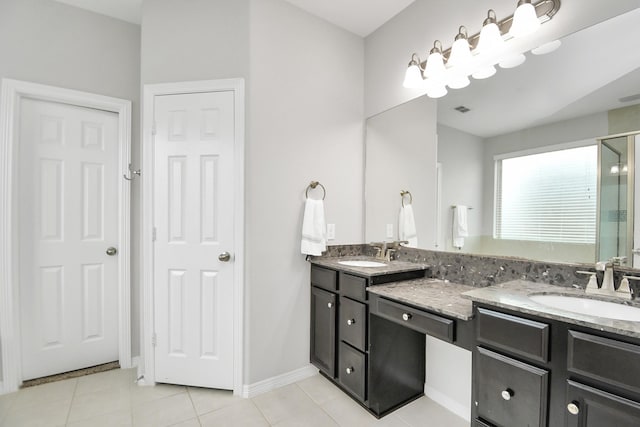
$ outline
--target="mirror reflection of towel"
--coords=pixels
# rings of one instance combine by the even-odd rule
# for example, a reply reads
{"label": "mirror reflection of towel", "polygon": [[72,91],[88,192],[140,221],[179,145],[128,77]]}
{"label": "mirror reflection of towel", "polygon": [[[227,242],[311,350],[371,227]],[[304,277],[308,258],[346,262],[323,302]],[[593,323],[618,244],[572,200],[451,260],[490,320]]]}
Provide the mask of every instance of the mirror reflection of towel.
{"label": "mirror reflection of towel", "polygon": [[401,207],[399,214],[399,240],[404,240],[410,242],[405,246],[410,247],[417,247],[418,243],[416,226],[415,225],[415,220],[412,205],[408,204]]}
{"label": "mirror reflection of towel", "polygon": [[324,208],[324,204],[322,200],[308,199],[306,201],[302,228],[301,249],[302,254],[306,254],[316,256],[320,256],[326,249],[326,228]]}
{"label": "mirror reflection of towel", "polygon": [[468,207],[463,205],[457,205],[453,210],[453,246],[461,250],[464,245],[464,238],[468,236],[468,221],[467,219]]}

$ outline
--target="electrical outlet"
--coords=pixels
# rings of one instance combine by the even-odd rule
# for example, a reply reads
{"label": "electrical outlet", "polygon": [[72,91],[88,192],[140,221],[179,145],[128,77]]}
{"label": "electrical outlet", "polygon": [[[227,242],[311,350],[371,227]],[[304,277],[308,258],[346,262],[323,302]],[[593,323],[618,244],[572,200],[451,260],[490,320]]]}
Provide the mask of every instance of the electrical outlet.
{"label": "electrical outlet", "polygon": [[386,227],[386,237],[389,238],[393,238],[394,236],[394,229],[393,224],[387,224]]}
{"label": "electrical outlet", "polygon": [[335,238],[335,224],[327,224],[327,240],[334,240]]}

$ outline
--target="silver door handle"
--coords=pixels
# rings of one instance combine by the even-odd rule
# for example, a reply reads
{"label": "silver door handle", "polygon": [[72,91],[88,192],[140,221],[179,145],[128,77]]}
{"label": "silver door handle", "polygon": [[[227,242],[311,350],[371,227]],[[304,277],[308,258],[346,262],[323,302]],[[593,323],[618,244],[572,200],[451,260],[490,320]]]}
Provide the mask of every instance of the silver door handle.
{"label": "silver door handle", "polygon": [[218,257],[219,260],[223,262],[228,262],[231,258],[231,257],[230,253],[226,252],[222,252]]}
{"label": "silver door handle", "polygon": [[109,256],[113,256],[117,254],[117,249],[114,247],[109,247],[108,249],[107,247],[106,254]]}

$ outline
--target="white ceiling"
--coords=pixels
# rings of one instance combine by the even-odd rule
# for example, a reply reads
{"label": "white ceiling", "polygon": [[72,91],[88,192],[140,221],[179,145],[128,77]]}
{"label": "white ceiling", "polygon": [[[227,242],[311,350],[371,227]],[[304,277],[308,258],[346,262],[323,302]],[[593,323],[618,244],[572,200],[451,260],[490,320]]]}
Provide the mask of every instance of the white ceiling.
{"label": "white ceiling", "polygon": [[[310,13],[358,35],[365,37],[374,31],[413,2],[413,0],[287,0],[286,1]],[[56,1],[140,25],[141,19],[141,10],[142,0],[54,0]]]}
{"label": "white ceiling", "polygon": [[310,13],[358,35],[366,37],[408,6],[415,0],[285,0],[288,2]]}

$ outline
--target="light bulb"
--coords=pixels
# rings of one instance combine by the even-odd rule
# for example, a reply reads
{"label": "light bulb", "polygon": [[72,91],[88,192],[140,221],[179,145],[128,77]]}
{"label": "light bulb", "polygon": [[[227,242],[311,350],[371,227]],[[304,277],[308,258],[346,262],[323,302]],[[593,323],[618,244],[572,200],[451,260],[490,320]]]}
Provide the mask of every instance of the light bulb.
{"label": "light bulb", "polygon": [[505,48],[505,43],[500,32],[500,30],[496,22],[495,13],[493,10],[489,10],[487,19],[484,20],[476,50],[478,54],[485,56],[493,56],[501,54]]}
{"label": "light bulb", "polygon": [[549,42],[539,46],[531,50],[531,53],[535,55],[542,55],[550,53],[558,49],[561,45],[561,41],[559,40],[556,40]]}
{"label": "light bulb", "polygon": [[470,84],[470,80],[466,74],[452,73],[447,77],[447,86],[453,89],[460,89],[466,87]]}
{"label": "light bulb", "polygon": [[497,72],[496,68],[492,65],[488,65],[478,69],[472,73],[472,77],[475,79],[484,79],[488,78],[492,76]]}
{"label": "light bulb", "polygon": [[427,60],[424,73],[425,77],[430,79],[437,80],[443,80],[446,70],[442,54],[441,43],[437,39],[434,43],[434,46],[431,50]]}
{"label": "light bulb", "polygon": [[448,93],[446,87],[442,84],[435,84],[433,85],[427,89],[426,93],[428,97],[433,98],[440,98],[444,96]]}
{"label": "light bulb", "polygon": [[536,31],[540,26],[540,20],[538,19],[535,7],[531,4],[530,0],[520,0],[513,16],[513,19],[509,34],[515,38],[522,37],[529,35]]}
{"label": "light bulb", "polygon": [[506,69],[510,68],[514,68],[524,63],[526,59],[525,55],[520,53],[521,54],[511,54],[504,57],[500,59],[499,66]]}
{"label": "light bulb", "polygon": [[468,41],[465,27],[461,26],[453,44],[451,50],[451,54],[448,61],[448,65],[452,68],[466,69],[471,61],[472,57]]}
{"label": "light bulb", "polygon": [[423,80],[422,75],[420,69],[417,65],[410,65],[407,69],[405,75],[403,86],[406,88],[416,89],[421,87]]}

